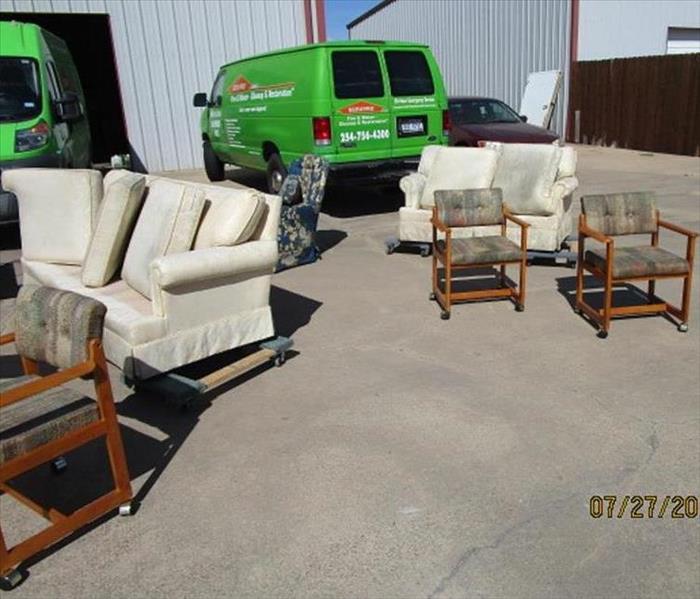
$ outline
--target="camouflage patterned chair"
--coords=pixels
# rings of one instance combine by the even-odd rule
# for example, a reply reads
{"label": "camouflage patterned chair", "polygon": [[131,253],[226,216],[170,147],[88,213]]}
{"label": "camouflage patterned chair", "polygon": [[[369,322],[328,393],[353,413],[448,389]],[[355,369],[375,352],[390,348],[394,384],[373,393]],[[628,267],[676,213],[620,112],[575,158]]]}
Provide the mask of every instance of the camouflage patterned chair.
{"label": "camouflage patterned chair", "polygon": [[[50,526],[13,546],[7,547],[0,525],[0,577],[3,587],[13,587],[22,579],[15,566],[72,532],[117,508],[122,515],[129,514],[132,494],[126,461],[101,342],[103,325],[106,308],[102,303],[75,293],[37,286],[25,286],[20,289],[16,302],[15,333],[0,336],[0,344],[14,342],[26,376],[0,381],[0,491],[17,500],[51,522]],[[11,480],[96,439],[104,438],[115,488],[69,514],[41,506],[10,485]],[[62,386],[69,380],[91,375],[96,389],[96,401]],[[43,377],[38,374],[38,362],[45,362],[59,370]]]}
{"label": "camouflage patterned chair", "polygon": [[[687,332],[696,233],[660,219],[653,193],[636,192],[585,196],[581,198],[582,212],[579,222],[579,239],[575,311],[580,314],[584,313],[598,325],[600,338],[607,337],[612,317],[656,313],[667,313],[679,319],[678,329],[682,332]],[[622,282],[648,280],[647,302],[640,305],[612,307],[613,286]],[[655,296],[656,279],[683,278],[682,304],[679,308]],[[604,283],[604,300],[602,309],[596,309],[584,301],[583,286],[583,274],[585,270]],[[684,258],[658,247],[660,227],[687,236],[686,254]],[[618,247],[612,237],[632,234],[651,234],[650,245]],[[585,243],[588,238],[604,244],[603,248],[585,250]]]}
{"label": "camouflage patterned chair", "polygon": [[280,192],[283,201],[278,238],[279,256],[277,271],[316,261],[321,254],[315,240],[317,226],[329,168],[328,161],[321,157],[309,154],[292,162],[289,168],[288,175],[282,185]]}

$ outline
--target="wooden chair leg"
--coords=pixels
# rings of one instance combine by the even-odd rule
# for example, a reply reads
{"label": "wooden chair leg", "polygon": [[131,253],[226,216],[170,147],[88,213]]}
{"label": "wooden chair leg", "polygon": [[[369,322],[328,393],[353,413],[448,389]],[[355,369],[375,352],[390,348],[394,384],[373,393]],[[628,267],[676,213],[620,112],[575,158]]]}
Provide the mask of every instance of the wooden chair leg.
{"label": "wooden chair leg", "polygon": [[100,345],[94,352],[95,365],[94,378],[97,397],[103,417],[107,424],[106,442],[111,469],[116,489],[122,494],[125,501],[131,499],[132,493],[129,474],[123,444],[109,380],[106,360]]}
{"label": "wooden chair leg", "polygon": [[656,280],[652,279],[648,281],[648,299],[649,303],[654,303],[655,292],[656,284],[655,286]]}
{"label": "wooden chair leg", "polygon": [[526,291],[527,269],[527,258],[523,257],[520,264],[519,283],[519,288],[518,301],[519,305],[518,309],[521,311],[524,310],[525,302]]}
{"label": "wooden chair leg", "polygon": [[435,296],[438,291],[438,261],[436,247],[435,245],[432,254],[432,292]]}
{"label": "wooden chair leg", "polygon": [[444,267],[445,273],[445,310],[449,316],[451,310],[451,306],[452,302],[451,299],[452,285],[451,252],[447,251],[446,260]]}
{"label": "wooden chair leg", "polygon": [[681,317],[681,330],[687,330],[687,326],[689,318],[690,302],[691,298],[692,276],[692,269],[684,279],[682,296]]}
{"label": "wooden chair leg", "polygon": [[583,258],[582,256],[583,252],[582,248],[583,246],[582,241],[579,241],[579,254],[576,269],[576,285],[575,308],[579,311],[583,298]]}
{"label": "wooden chair leg", "polygon": [[20,360],[24,374],[27,375],[35,375],[39,373],[38,364],[35,360],[30,359],[20,355]]}
{"label": "wooden chair leg", "polygon": [[611,317],[613,285],[610,272],[608,272],[604,285],[604,302],[602,324],[600,335],[602,337],[607,337],[610,326]]}

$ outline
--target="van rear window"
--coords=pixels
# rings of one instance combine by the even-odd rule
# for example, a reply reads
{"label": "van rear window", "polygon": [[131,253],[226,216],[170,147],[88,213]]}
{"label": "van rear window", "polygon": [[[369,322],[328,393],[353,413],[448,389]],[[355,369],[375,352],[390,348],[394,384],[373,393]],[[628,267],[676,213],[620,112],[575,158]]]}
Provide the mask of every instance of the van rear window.
{"label": "van rear window", "polygon": [[376,53],[372,51],[338,51],[332,53],[333,73],[336,99],[346,99],[380,97],[384,95],[382,79],[378,58]]}
{"label": "van rear window", "polygon": [[431,73],[423,53],[418,51],[386,51],[384,54],[389,76],[392,95],[397,96],[431,95],[435,92]]}

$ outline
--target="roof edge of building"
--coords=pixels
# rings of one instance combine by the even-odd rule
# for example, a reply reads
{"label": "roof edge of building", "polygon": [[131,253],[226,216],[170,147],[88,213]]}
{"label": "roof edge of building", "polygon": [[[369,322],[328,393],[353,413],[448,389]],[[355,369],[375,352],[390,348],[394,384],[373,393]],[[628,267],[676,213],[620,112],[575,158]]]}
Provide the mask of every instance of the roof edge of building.
{"label": "roof edge of building", "polygon": [[383,0],[375,6],[362,14],[347,24],[346,27],[348,30],[380,11],[387,6],[391,4],[397,0]]}

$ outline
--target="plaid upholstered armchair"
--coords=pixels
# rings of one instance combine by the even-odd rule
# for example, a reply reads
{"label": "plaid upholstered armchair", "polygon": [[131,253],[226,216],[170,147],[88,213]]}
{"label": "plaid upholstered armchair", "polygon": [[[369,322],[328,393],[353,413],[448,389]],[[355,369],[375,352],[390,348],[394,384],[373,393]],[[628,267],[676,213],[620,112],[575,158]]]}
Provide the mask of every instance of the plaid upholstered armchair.
{"label": "plaid upholstered armchair", "polygon": [[[0,576],[4,586],[13,587],[22,579],[15,567],[33,555],[90,522],[117,508],[123,516],[129,514],[132,494],[126,461],[101,342],[103,324],[106,308],[98,301],[70,292],[37,286],[25,286],[20,289],[16,303],[15,332],[1,337],[1,344],[14,342],[26,375],[14,379],[0,380],[0,491],[15,499],[51,522],[50,526],[13,546],[7,547],[0,524]],[[53,508],[44,508],[9,484],[20,475],[96,439],[104,439],[115,488],[68,515]],[[96,401],[63,386],[67,381],[90,375],[94,380]],[[59,369],[53,373],[42,377],[37,374],[39,361]]]}
{"label": "plaid upholstered armchair", "polygon": [[[430,299],[436,300],[442,309],[441,318],[445,320],[450,319],[451,305],[456,301],[463,301],[512,297],[518,311],[524,311],[527,264],[527,242],[528,224],[509,213],[502,201],[501,189],[436,190],[432,219],[433,233],[432,289]],[[499,266],[498,284],[496,288],[457,292],[453,290],[453,274],[461,269]],[[500,225],[500,235],[478,236],[453,238],[453,229]],[[519,264],[519,284],[516,288],[505,275],[507,264]],[[520,227],[520,246],[513,242],[506,235],[507,220]],[[444,273],[443,282],[440,281],[439,263],[443,265]],[[445,239],[438,239],[438,232],[444,233]]]}
{"label": "plaid upholstered armchair", "polygon": [[[585,314],[598,325],[600,338],[607,337],[612,317],[644,314],[667,313],[679,320],[678,328],[682,333],[688,330],[688,322],[696,233],[660,219],[653,193],[635,192],[581,197],[582,211],[579,223],[579,239],[575,311],[580,314]],[[612,288],[620,282],[648,280],[647,302],[640,305],[612,307]],[[683,280],[682,303],[680,308],[657,297],[655,291],[656,279],[679,278]],[[584,300],[583,285],[584,270],[603,282],[604,290],[604,300],[602,309],[595,309]],[[662,228],[687,236],[686,257],[679,256],[659,247],[659,231]],[[613,237],[634,234],[650,234],[650,245],[618,247]],[[585,249],[587,238],[604,244],[604,248]]]}
{"label": "plaid upholstered armchair", "polygon": [[283,202],[278,235],[279,257],[277,271],[315,261],[321,255],[315,239],[320,210],[324,195],[329,166],[327,160],[319,156],[309,154],[290,163],[288,174],[279,193]]}

